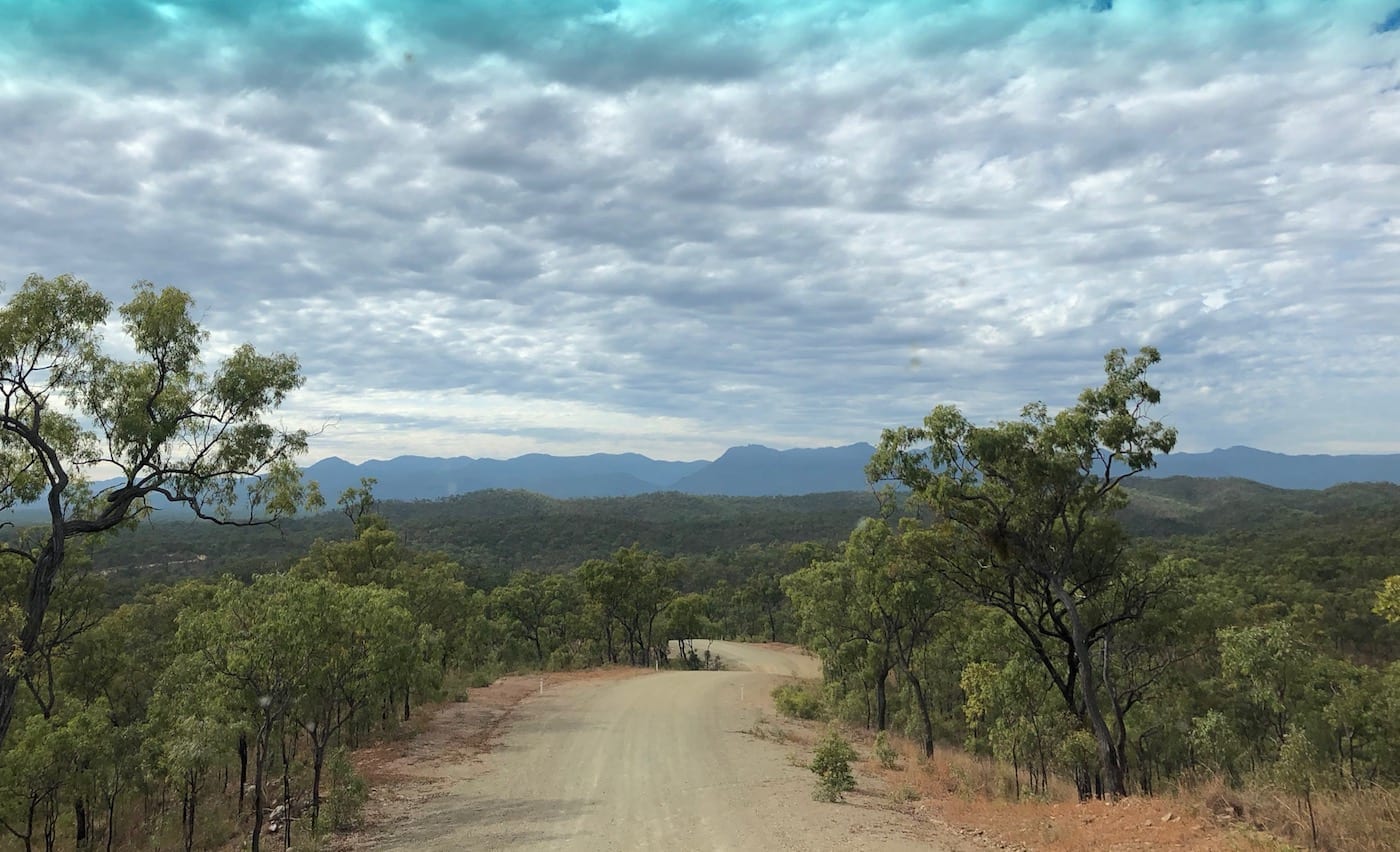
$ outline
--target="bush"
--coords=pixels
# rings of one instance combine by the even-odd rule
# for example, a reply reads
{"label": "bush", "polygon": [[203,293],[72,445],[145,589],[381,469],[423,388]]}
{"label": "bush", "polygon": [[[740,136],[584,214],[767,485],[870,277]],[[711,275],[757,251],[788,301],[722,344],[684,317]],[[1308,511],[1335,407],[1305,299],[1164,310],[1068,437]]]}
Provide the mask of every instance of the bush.
{"label": "bush", "polygon": [[363,778],[356,772],[343,748],[333,751],[327,762],[328,795],[323,803],[322,817],[325,825],[335,830],[346,830],[357,825],[368,797],[368,787]]}
{"label": "bush", "polygon": [[879,731],[876,736],[874,743],[874,755],[883,768],[892,769],[898,767],[898,754],[890,743],[887,731]]}
{"label": "bush", "polygon": [[781,685],[773,690],[772,695],[777,711],[787,717],[809,720],[816,720],[824,718],[821,696],[814,684],[804,682]]}
{"label": "bush", "polygon": [[809,767],[819,778],[813,793],[814,798],[820,801],[841,801],[841,793],[855,789],[855,780],[849,763],[859,757],[851,746],[837,731],[833,730],[827,733],[818,744]]}

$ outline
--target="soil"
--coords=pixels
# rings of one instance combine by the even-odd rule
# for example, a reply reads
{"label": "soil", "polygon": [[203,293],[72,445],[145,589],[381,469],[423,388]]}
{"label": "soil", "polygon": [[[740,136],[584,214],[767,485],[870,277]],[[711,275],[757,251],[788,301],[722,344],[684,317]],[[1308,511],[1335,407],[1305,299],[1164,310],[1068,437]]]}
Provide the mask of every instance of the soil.
{"label": "soil", "polygon": [[881,779],[864,774],[844,804],[819,803],[811,798],[814,776],[805,768],[811,736],[773,716],[770,690],[791,677],[818,677],[817,660],[785,645],[706,644],[724,661],[725,671],[622,671],[546,676],[542,692],[538,676],[508,678],[471,693],[468,702],[439,707],[418,737],[360,753],[357,761],[373,789],[366,827],[336,844],[339,849],[440,850],[471,848],[582,849],[942,850],[946,852],[980,852],[1003,844],[961,834],[943,824],[899,808]]}

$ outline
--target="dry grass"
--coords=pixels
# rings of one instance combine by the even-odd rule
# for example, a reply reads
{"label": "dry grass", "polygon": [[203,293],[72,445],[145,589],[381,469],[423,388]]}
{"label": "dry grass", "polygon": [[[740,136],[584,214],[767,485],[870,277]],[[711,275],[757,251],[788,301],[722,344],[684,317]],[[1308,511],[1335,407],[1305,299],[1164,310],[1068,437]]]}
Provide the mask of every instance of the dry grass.
{"label": "dry grass", "polygon": [[[893,737],[890,743],[900,752],[901,766],[885,769],[872,757],[859,764],[863,774],[881,777],[888,789],[901,791],[887,800],[899,810],[952,827],[964,834],[991,839],[1004,848],[1053,852],[1076,852],[1174,849],[1195,852],[1276,852],[1306,848],[1306,836],[1301,847],[1275,836],[1276,823],[1266,817],[1263,800],[1246,799],[1215,782],[1150,798],[1135,797],[1115,803],[1099,801],[1080,802],[1070,782],[1054,778],[1045,796],[1016,798],[1015,781],[1010,766],[971,755],[958,749],[940,747],[926,760],[915,744]],[[853,737],[863,755],[872,753],[873,737]],[[1392,846],[1354,845],[1322,848],[1370,850],[1396,849]],[[1361,834],[1352,830],[1347,836],[1354,844]]]}
{"label": "dry grass", "polygon": [[1233,790],[1214,778],[1178,790],[1179,797],[1193,797],[1200,802],[1205,816],[1220,822],[1242,822],[1289,842],[1299,848],[1315,848],[1324,852],[1392,852],[1400,847],[1400,794],[1377,786],[1355,790],[1318,791],[1311,797],[1318,831],[1314,847],[1307,805],[1297,798],[1266,789]]}

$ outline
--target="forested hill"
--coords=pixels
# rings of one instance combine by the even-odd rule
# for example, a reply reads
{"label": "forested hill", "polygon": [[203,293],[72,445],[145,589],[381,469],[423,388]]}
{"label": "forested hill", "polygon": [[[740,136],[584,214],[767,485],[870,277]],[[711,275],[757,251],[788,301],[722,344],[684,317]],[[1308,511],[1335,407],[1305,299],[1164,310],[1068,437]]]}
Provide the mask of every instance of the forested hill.
{"label": "forested hill", "polygon": [[[380,509],[408,546],[442,551],[469,570],[478,586],[494,585],[515,568],[561,571],[634,543],[670,555],[685,555],[726,562],[739,549],[817,540],[832,545],[844,540],[859,520],[879,510],[870,492],[842,492],[785,497],[719,497],[664,492],[625,497],[562,500],[522,491],[480,491],[435,501],[385,501]],[[1133,534],[1150,537],[1257,537],[1266,542],[1274,535],[1331,540],[1363,533],[1363,538],[1397,536],[1394,519],[1400,516],[1400,485],[1352,484],[1316,491],[1278,489],[1245,480],[1176,478],[1131,481],[1132,500],[1122,519]],[[331,511],[315,517],[290,520],[278,528],[237,529],[192,522],[148,524],[110,536],[94,556],[95,567],[109,571],[116,593],[140,583],[229,572],[244,575],[280,567],[303,555],[314,538],[349,538],[352,527],[344,515]]]}
{"label": "forested hill", "polygon": [[[492,586],[516,569],[564,571],[634,543],[666,554],[705,557],[727,554],[749,547],[820,541],[834,545],[847,537],[860,518],[879,512],[871,492],[839,492],[791,497],[721,497],[662,492],[627,497],[558,499],[523,491],[490,490],[431,501],[384,501],[378,509],[410,548],[441,551],[466,568],[477,586]],[[233,528],[183,521],[148,524],[109,537],[94,555],[94,566],[108,572],[117,593],[137,583],[230,572],[241,575],[277,568],[304,555],[313,540],[351,538],[353,527],[343,514],[330,512],[283,522],[280,527]]]}
{"label": "forested hill", "polygon": [[1400,514],[1400,485],[1384,482],[1349,483],[1318,490],[1286,489],[1238,478],[1214,479],[1180,476],[1161,479],[1140,478],[1127,481],[1132,500],[1121,518],[1133,534],[1156,537],[1292,529],[1302,525],[1348,525],[1367,520],[1383,519],[1393,523]]}

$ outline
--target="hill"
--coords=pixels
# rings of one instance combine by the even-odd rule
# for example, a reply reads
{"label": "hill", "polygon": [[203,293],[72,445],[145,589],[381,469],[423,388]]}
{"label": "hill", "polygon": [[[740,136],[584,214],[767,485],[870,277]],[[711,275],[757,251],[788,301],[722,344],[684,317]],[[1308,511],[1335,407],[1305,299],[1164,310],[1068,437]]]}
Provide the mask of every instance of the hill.
{"label": "hill", "polygon": [[[627,497],[562,499],[519,490],[490,490],[431,501],[384,501],[379,509],[407,545],[441,552],[462,565],[474,586],[490,587],[518,568],[560,572],[634,543],[663,553],[727,564],[731,555],[746,548],[778,547],[813,540],[834,545],[845,538],[860,519],[879,510],[870,493],[845,492],[778,497],[731,497],[662,492]],[[107,573],[118,598],[144,583],[226,573],[245,575],[283,568],[305,553],[313,540],[349,538],[351,526],[342,514],[328,512],[314,517],[289,519],[277,527],[231,528],[190,521],[147,523],[104,540],[93,556],[95,568]]]}
{"label": "hill", "polygon": [[1157,469],[1148,473],[1148,477],[1159,478],[1178,476],[1246,479],[1280,488],[1293,489],[1323,489],[1346,482],[1383,482],[1400,483],[1400,454],[1380,455],[1290,455],[1266,451],[1244,446],[1236,446],[1203,453],[1174,453],[1160,458]]}

